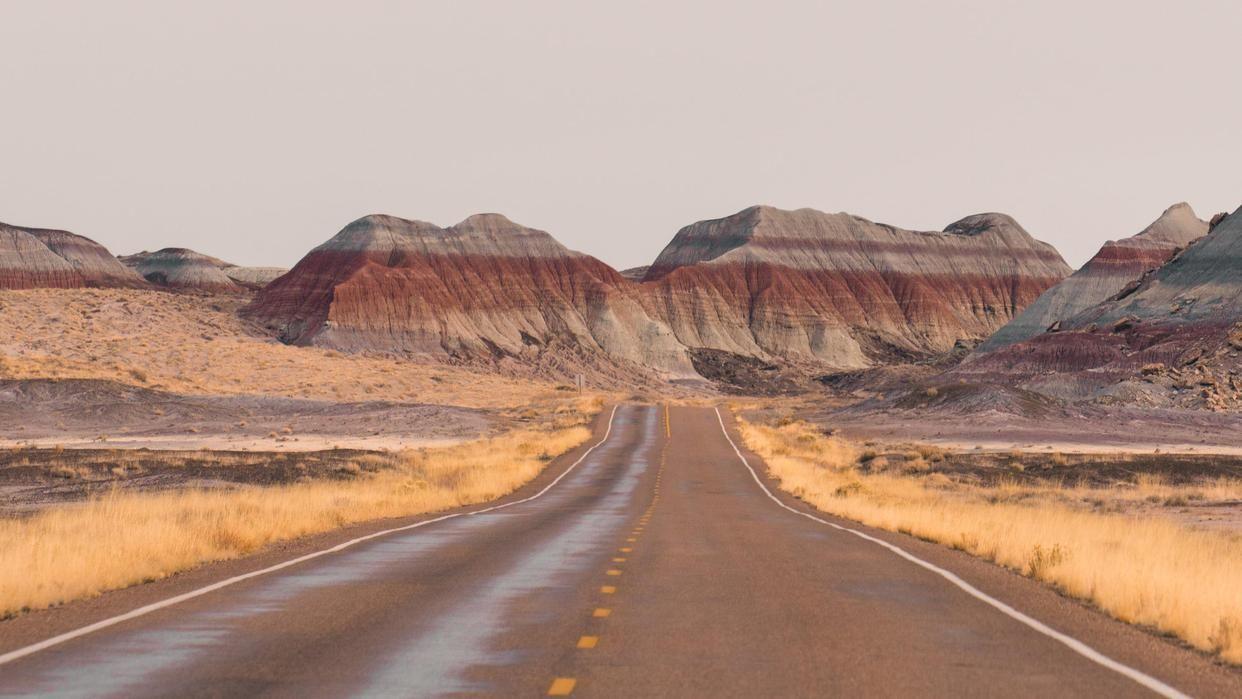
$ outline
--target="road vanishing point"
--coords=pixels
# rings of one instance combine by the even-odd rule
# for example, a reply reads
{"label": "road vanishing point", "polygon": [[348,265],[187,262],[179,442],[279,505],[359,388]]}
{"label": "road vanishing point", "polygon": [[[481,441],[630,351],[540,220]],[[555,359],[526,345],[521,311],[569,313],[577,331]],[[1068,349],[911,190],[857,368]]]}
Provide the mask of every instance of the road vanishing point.
{"label": "road vanishing point", "polygon": [[601,413],[589,443],[554,461],[536,481],[496,503],[433,515],[354,527],[239,561],[204,566],[186,574],[7,622],[0,630],[0,696],[266,696],[285,697],[578,696],[632,697],[907,696],[1054,696],[1059,697],[1242,696],[1242,675],[1201,654],[1121,623],[1026,578],[948,548],[824,515],[774,487],[758,458],[743,448],[729,413],[706,407],[624,404]]}

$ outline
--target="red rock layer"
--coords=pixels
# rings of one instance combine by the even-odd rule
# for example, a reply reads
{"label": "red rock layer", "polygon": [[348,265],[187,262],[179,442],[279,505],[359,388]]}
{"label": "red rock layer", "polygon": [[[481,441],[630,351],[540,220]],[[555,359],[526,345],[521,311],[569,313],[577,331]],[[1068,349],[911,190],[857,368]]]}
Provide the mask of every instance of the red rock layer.
{"label": "red rock layer", "polygon": [[646,275],[647,302],[654,316],[668,323],[682,344],[749,355],[805,360],[840,368],[857,367],[947,351],[959,341],[976,341],[988,336],[1070,271],[1053,248],[1032,238],[1006,215],[988,214],[963,219],[939,234],[906,231],[849,215],[753,207],[731,217],[694,224],[681,230]]}
{"label": "red rock layer", "polygon": [[0,289],[111,287],[140,287],[145,285],[139,277],[126,268],[102,246],[87,238],[65,231],[28,228],[0,224]]}
{"label": "red rock layer", "polygon": [[638,301],[634,284],[595,258],[568,251],[544,232],[525,228],[496,215],[479,215],[444,230],[431,224],[373,215],[350,224],[342,232],[304,257],[292,270],[263,289],[245,312],[278,331],[286,341],[335,347],[340,349],[394,351],[465,358],[533,356],[550,347],[572,347],[676,375],[692,374],[688,358],[666,328],[650,319]]}

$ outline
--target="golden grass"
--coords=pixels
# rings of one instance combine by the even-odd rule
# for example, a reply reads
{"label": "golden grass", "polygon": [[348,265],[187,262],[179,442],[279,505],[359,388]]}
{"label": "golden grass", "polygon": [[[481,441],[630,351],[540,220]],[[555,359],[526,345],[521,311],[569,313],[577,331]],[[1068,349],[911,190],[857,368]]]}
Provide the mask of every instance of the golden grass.
{"label": "golden grass", "polygon": [[226,395],[253,394],[329,400],[385,400],[441,403],[482,408],[514,407],[527,403],[534,395],[555,393],[552,383],[506,377],[456,366],[414,363],[392,358],[343,354],[330,350],[282,345],[235,315],[245,298],[209,298],[143,290],[40,290],[0,291],[0,378],[105,379],[180,393]]}
{"label": "golden grass", "polygon": [[387,459],[361,459],[340,469],[345,481],[323,481],[272,487],[248,487],[227,491],[196,490],[153,494],[113,494],[79,504],[50,509],[25,520],[0,521],[0,616],[41,608],[162,577],[207,562],[238,558],[271,544],[373,519],[429,513],[499,498],[528,482],[552,459],[589,439],[585,412],[572,408],[559,410],[548,429],[526,429],[450,447],[420,449],[392,455]]}
{"label": "golden grass", "polygon": [[[1122,621],[1153,627],[1231,662],[1242,663],[1242,538],[1237,534],[1193,529],[1166,517],[1137,517],[1076,507],[1063,491],[1050,486],[1041,498],[1040,489],[1003,483],[1000,487],[958,486],[942,473],[924,477],[859,471],[860,451],[851,444],[823,436],[805,422],[772,427],[740,422],[745,444],[762,457],[782,488],[820,509],[882,529],[901,532],[963,550],[1049,584],[1066,594],[1088,601]],[[1132,488],[1112,488],[1109,497],[1136,499],[1171,497],[1174,487],[1148,477]],[[1199,487],[1219,495],[1237,495],[1238,482],[1222,482]]]}

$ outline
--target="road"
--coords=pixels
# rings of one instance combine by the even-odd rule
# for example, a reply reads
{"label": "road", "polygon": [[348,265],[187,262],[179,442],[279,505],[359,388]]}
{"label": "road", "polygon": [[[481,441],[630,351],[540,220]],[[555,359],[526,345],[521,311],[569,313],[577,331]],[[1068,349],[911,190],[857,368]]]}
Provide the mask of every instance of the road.
{"label": "road", "polygon": [[219,588],[121,620],[92,607],[103,627],[31,652],[16,649],[0,625],[0,696],[410,696],[471,695],[536,696],[1060,696],[1242,695],[1242,674],[1058,596],[1042,586],[967,556],[901,535],[878,533],[834,518],[807,518],[808,509],[748,470],[758,459],[735,446],[732,421],[711,408],[624,405],[600,418],[591,452],[583,448],[554,462],[538,481],[482,513],[466,510],[432,522],[410,520],[404,527],[298,563],[247,578],[224,577]]}

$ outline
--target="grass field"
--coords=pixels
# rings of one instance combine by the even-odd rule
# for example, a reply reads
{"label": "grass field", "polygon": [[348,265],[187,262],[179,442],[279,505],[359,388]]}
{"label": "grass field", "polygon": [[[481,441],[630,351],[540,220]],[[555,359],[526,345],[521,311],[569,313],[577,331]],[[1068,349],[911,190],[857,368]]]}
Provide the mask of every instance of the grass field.
{"label": "grass field", "polygon": [[162,493],[114,493],[78,504],[55,507],[25,519],[0,521],[0,616],[41,608],[163,577],[208,562],[242,557],[273,543],[322,532],[363,521],[428,513],[496,499],[530,481],[554,458],[585,442],[591,436],[586,424],[601,405],[595,401],[564,401],[542,425],[458,445],[361,458],[347,466],[355,478],[221,491],[190,490]]}
{"label": "grass field", "polygon": [[1242,482],[1221,480],[1197,485],[1174,486],[1157,479],[1139,479],[1131,487],[1073,488],[1008,484],[985,486],[954,482],[941,473],[923,474],[919,461],[953,458],[935,450],[912,455],[905,470],[885,470],[877,452],[825,435],[809,423],[767,426],[741,421],[741,432],[748,447],[761,456],[782,488],[822,510],[872,526],[944,544],[997,563],[1091,603],[1121,621],[1150,626],[1233,663],[1242,663],[1242,537],[1235,532],[1198,530],[1164,516],[1132,516],[1124,513],[1124,503],[1212,497],[1242,497]]}

